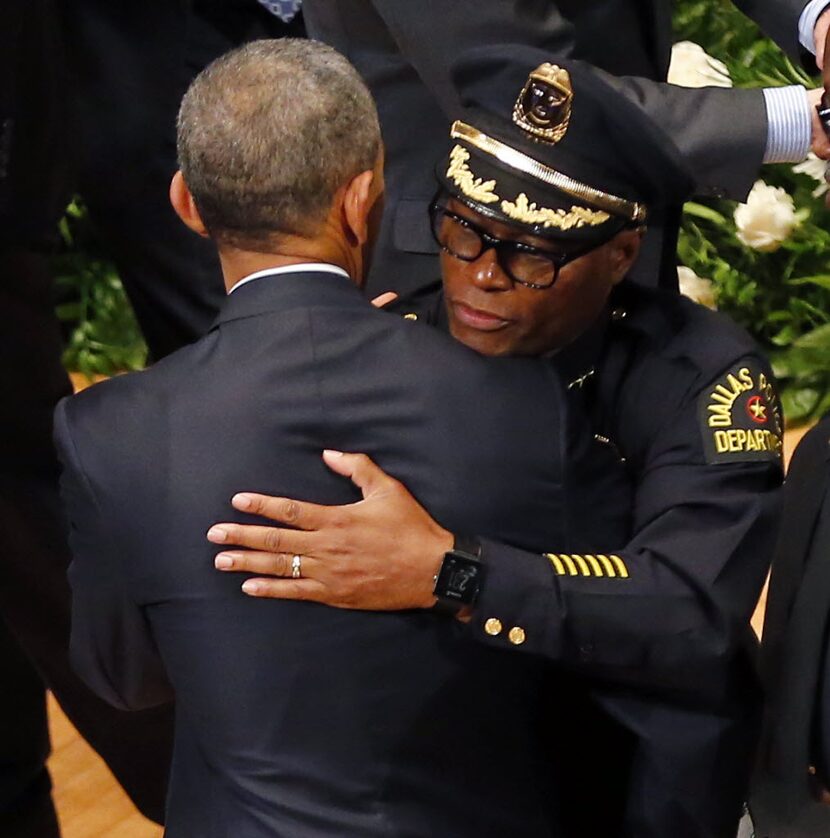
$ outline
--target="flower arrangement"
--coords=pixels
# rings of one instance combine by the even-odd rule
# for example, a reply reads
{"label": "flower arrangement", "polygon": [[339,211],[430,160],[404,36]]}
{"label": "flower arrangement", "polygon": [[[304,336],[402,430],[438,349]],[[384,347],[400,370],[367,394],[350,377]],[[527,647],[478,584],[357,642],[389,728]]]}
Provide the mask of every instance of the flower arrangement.
{"label": "flower arrangement", "polygon": [[[801,164],[766,166],[744,204],[721,200],[687,203],[678,248],[681,288],[688,295],[729,314],[751,332],[769,354],[781,385],[784,411],[790,425],[810,421],[830,409],[830,212],[824,205],[824,163],[814,157]],[[674,48],[670,81],[688,86],[746,86],[801,84],[815,84],[727,0],[681,0],[676,7],[675,32],[683,40]]]}

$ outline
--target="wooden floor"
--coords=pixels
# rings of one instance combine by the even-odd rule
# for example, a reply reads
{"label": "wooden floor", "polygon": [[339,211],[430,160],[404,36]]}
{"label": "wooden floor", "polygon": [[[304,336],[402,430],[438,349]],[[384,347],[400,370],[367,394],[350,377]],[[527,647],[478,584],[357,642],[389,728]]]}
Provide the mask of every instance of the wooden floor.
{"label": "wooden floor", "polygon": [[103,762],[81,738],[62,713],[50,695],[49,710],[53,752],[49,763],[54,785],[53,793],[61,824],[63,838],[161,838],[163,830],[140,815],[115,781]]}
{"label": "wooden floor", "polygon": [[[50,724],[52,736],[53,753],[49,764],[54,783],[54,796],[58,810],[64,838],[161,838],[162,830],[139,815],[100,759],[86,744],[62,714],[54,701],[50,699]],[[787,458],[804,431],[788,432],[785,445]],[[764,596],[752,624],[759,633],[762,625]]]}

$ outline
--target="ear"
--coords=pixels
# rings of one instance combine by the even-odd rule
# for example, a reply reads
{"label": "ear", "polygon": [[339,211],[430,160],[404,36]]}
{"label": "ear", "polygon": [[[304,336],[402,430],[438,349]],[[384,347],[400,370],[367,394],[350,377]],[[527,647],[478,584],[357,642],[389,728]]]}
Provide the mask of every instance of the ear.
{"label": "ear", "polygon": [[616,285],[628,274],[639,254],[645,229],[641,227],[630,230],[624,230],[619,233],[611,240],[609,253],[612,285]]}
{"label": "ear", "polygon": [[192,195],[180,170],[174,174],[170,185],[169,194],[170,201],[176,213],[186,226],[202,237],[208,237],[209,233],[202,220]]}
{"label": "ear", "polygon": [[377,175],[375,171],[367,170],[354,177],[346,186],[344,191],[342,207],[344,226],[354,245],[364,245],[369,237],[369,219],[371,212],[378,197],[378,190],[374,186]]}

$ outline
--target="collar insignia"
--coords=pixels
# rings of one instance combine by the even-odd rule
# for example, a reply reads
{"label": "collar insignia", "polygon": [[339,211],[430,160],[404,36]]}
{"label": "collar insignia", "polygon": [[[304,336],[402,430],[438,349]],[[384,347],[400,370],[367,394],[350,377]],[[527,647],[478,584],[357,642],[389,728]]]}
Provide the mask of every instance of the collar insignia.
{"label": "collar insignia", "polygon": [[530,135],[535,140],[553,145],[557,143],[565,136],[570,123],[573,95],[573,90],[569,73],[559,66],[546,63],[536,68],[530,75],[515,104],[513,114],[513,122]]}

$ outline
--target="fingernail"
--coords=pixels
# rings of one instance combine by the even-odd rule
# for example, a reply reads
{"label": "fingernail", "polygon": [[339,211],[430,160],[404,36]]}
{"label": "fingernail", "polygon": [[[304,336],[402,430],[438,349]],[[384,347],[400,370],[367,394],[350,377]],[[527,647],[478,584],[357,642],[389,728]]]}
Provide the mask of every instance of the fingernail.
{"label": "fingernail", "polygon": [[215,543],[222,543],[227,541],[228,535],[227,530],[221,527],[215,526],[210,528],[207,534],[207,539]]}
{"label": "fingernail", "polygon": [[261,589],[261,584],[253,580],[248,580],[242,584],[242,591],[247,594],[252,595],[258,594]]}
{"label": "fingernail", "polygon": [[326,455],[334,457],[342,457],[344,452],[329,449],[325,449],[323,453]]}
{"label": "fingernail", "polygon": [[215,567],[221,570],[233,568],[234,560],[239,557],[237,553],[224,552],[219,554],[215,558]]}
{"label": "fingernail", "polygon": [[241,493],[233,496],[232,501],[232,505],[236,508],[243,511],[248,509],[253,505],[253,501],[249,494]]}

